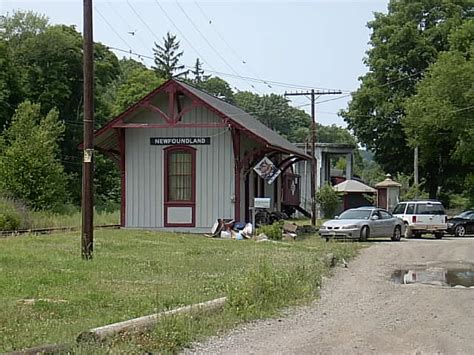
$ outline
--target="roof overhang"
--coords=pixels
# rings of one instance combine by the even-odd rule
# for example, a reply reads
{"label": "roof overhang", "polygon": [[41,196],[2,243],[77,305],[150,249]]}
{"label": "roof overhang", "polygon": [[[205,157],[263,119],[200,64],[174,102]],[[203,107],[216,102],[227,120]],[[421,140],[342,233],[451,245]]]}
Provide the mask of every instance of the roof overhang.
{"label": "roof overhang", "polygon": [[[261,123],[255,118],[247,113],[244,114],[253,118],[255,122],[256,129],[250,129],[246,127],[234,117],[218,107],[213,106],[209,101],[219,100],[226,105],[230,105],[210,95],[188,85],[173,79],[171,79],[152,91],[113,119],[97,130],[94,134],[95,141],[94,145],[98,151],[113,153],[119,153],[118,130],[128,127],[139,128],[166,128],[164,127],[175,128],[186,127],[185,125],[178,122],[156,125],[148,124],[125,125],[124,120],[131,115],[141,109],[148,107],[151,99],[157,94],[174,90],[178,92],[183,93],[191,99],[193,103],[197,102],[208,109],[213,112],[222,119],[222,125],[219,127],[228,127],[240,131],[269,149],[287,154],[294,155],[306,160],[312,159],[311,157],[295,145],[285,140],[275,132],[269,133],[267,127],[263,128]],[[278,142],[273,141],[270,136],[274,136],[278,135]],[[258,134],[260,129],[263,134]]]}

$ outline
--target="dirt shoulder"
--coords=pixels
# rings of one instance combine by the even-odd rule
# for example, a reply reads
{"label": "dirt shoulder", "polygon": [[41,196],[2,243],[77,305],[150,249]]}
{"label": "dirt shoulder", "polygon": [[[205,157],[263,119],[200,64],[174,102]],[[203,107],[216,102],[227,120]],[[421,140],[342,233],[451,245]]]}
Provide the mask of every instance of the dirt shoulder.
{"label": "dirt shoulder", "polygon": [[415,265],[445,262],[474,262],[474,238],[448,239],[439,240],[418,239],[410,241],[378,243],[362,251],[359,257],[349,263],[348,268],[337,268],[333,277],[324,282],[320,299],[309,306],[290,311],[287,317],[260,321],[245,325],[221,337],[216,337],[203,344],[197,344],[188,352],[207,353],[251,353],[255,354],[284,353],[395,353],[415,354],[436,353],[452,354],[457,353],[474,354],[474,289],[461,289],[417,284],[409,285],[397,285],[389,280],[393,270]]}

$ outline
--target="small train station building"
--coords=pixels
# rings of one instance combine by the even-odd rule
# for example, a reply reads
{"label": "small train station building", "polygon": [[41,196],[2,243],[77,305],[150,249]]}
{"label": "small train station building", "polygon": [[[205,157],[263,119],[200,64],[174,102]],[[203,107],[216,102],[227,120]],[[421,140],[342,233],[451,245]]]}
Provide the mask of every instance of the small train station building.
{"label": "small train station building", "polygon": [[[288,205],[299,205],[299,176],[293,172],[293,165],[299,161],[311,159],[306,153],[241,109],[179,80],[170,79],[95,132],[95,149],[114,160],[120,168],[122,193],[120,218],[122,227],[134,228],[161,229],[192,232],[208,232],[217,218],[227,218],[245,222],[250,222],[250,210],[254,197],[266,197],[271,199],[271,211],[281,211]],[[269,162],[275,173],[268,179],[261,173]]]}

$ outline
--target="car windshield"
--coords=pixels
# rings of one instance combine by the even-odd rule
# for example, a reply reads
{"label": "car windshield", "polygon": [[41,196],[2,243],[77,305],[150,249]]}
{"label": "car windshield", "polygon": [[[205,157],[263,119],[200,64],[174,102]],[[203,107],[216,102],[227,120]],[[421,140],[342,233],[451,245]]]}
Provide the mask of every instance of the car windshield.
{"label": "car windshield", "polygon": [[472,218],[471,214],[473,214],[474,212],[470,211],[466,211],[454,217],[459,218],[464,218],[469,219],[467,218]]}
{"label": "car windshield", "polygon": [[348,210],[344,212],[339,216],[339,219],[369,219],[371,211],[372,210]]}
{"label": "car windshield", "polygon": [[393,211],[393,214],[403,214],[405,209],[406,205],[405,203],[401,203],[403,204],[398,204]]}

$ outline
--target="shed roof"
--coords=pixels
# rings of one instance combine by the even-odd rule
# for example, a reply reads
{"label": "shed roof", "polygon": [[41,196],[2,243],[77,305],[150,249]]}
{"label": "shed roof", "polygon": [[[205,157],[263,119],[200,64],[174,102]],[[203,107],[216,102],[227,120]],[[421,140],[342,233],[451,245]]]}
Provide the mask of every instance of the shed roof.
{"label": "shed roof", "polygon": [[399,187],[403,186],[399,183],[391,179],[390,175],[388,174],[387,173],[387,178],[381,182],[380,182],[375,185],[376,188],[383,187],[381,188],[388,187]]}
{"label": "shed roof", "polygon": [[375,193],[376,191],[377,190],[369,186],[358,181],[349,179],[334,186],[334,189],[339,192],[352,192],[371,193]]}
{"label": "shed roof", "polygon": [[95,132],[96,142],[96,146],[100,149],[107,151],[111,151],[117,148],[118,144],[113,131],[114,123],[119,121],[133,112],[139,110],[142,106],[141,104],[165,89],[166,87],[174,85],[179,90],[200,101],[206,106],[216,112],[222,117],[225,117],[232,126],[243,131],[250,136],[254,136],[265,142],[268,147],[280,151],[296,155],[305,159],[311,158],[301,149],[271,129],[266,126],[253,116],[238,107],[228,103],[186,83],[175,79],[170,79],[159,87],[151,92],[139,101]]}

